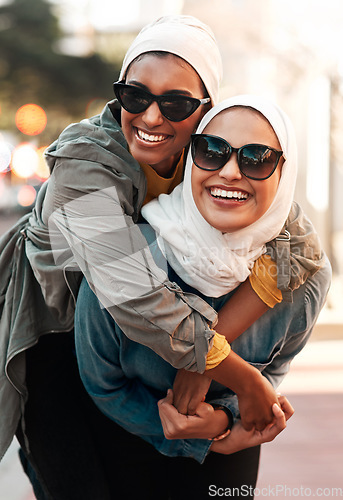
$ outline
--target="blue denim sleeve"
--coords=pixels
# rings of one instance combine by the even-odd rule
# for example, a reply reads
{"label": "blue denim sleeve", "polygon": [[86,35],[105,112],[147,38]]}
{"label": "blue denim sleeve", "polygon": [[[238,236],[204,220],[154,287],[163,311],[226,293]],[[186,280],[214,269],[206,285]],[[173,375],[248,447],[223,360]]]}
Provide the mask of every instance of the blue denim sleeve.
{"label": "blue denim sleeve", "polygon": [[211,441],[198,439],[180,440],[167,440],[164,436],[158,410],[157,402],[161,397],[136,377],[130,378],[123,372],[121,360],[121,334],[117,335],[119,328],[106,310],[101,308],[97,298],[90,289],[84,279],[79,293],[83,295],[82,308],[77,307],[75,318],[75,339],[76,351],[81,378],[88,393],[102,413],[129,432],[134,434],[149,442],[161,453],[171,457],[176,456],[192,457],[202,464],[208,452]]}
{"label": "blue denim sleeve", "polygon": [[[288,329],[285,334],[284,342],[277,356],[274,357],[273,361],[264,368],[262,372],[265,377],[271,382],[274,388],[278,387],[289,370],[291,362],[297,354],[301,351],[308,341],[310,337],[321,310],[325,302],[331,281],[331,267],[327,258],[322,268],[313,276],[307,279],[304,285],[294,293],[294,304],[291,321]],[[289,308],[292,306],[284,303],[285,309]]]}

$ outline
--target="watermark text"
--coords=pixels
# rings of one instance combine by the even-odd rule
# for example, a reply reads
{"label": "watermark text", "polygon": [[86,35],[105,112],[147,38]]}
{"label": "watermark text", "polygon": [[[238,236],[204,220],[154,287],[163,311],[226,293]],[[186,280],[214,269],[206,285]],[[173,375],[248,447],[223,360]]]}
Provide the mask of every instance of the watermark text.
{"label": "watermark text", "polygon": [[343,487],[332,487],[312,488],[304,486],[292,487],[280,484],[282,485],[275,485],[258,488],[253,488],[252,486],[244,485],[240,487],[219,487],[215,485],[209,485],[208,497],[215,497],[219,498],[223,497],[232,498],[238,497],[255,498],[259,497],[274,498],[280,497],[299,498],[334,498],[343,497]]}

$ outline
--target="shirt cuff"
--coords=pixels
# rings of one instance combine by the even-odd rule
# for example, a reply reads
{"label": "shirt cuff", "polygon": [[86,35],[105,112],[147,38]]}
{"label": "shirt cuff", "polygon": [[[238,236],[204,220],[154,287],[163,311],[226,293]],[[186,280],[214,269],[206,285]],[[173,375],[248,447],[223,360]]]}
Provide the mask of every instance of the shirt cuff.
{"label": "shirt cuff", "polygon": [[226,337],[216,332],[213,338],[213,344],[210,350],[207,355],[206,362],[206,370],[212,369],[219,365],[229,354],[231,350],[230,344],[227,342]]}
{"label": "shirt cuff", "polygon": [[282,293],[277,287],[277,268],[275,263],[268,254],[264,254],[256,261],[249,277],[250,284],[254,291],[258,296],[268,307],[273,308],[278,303],[282,302]]}

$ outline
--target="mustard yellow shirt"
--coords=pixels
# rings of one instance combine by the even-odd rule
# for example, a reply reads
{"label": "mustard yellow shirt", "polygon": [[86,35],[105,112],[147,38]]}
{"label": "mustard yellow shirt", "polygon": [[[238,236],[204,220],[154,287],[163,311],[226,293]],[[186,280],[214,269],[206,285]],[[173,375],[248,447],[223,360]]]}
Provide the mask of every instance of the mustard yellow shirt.
{"label": "mustard yellow shirt", "polygon": [[206,370],[212,369],[219,365],[229,354],[231,350],[231,347],[225,337],[217,332],[215,332],[213,339],[213,343],[212,347],[207,355],[206,362]]}
{"label": "mustard yellow shirt", "polygon": [[249,279],[251,286],[255,292],[265,304],[272,308],[278,303],[282,302],[282,293],[277,287],[277,267],[275,263],[268,254],[265,254],[255,261],[251,274],[249,275]]}
{"label": "mustard yellow shirt", "polygon": [[147,192],[144,204],[158,197],[161,193],[170,194],[175,187],[181,183],[183,178],[184,162],[184,152],[183,152],[176,166],[175,170],[173,174],[170,178],[165,178],[160,176],[150,165],[144,164],[140,164],[141,167],[145,174],[147,181]]}

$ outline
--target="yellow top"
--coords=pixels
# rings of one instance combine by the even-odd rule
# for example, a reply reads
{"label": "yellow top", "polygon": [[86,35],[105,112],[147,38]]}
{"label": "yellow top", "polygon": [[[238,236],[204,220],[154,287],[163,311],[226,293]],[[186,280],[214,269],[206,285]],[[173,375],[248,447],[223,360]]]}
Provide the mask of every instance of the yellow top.
{"label": "yellow top", "polygon": [[163,193],[167,194],[171,193],[174,188],[181,183],[183,178],[184,156],[184,152],[183,152],[177,164],[174,172],[171,178],[167,178],[161,177],[152,167],[146,164],[140,164],[141,167],[145,174],[147,181],[147,192],[144,204],[156,198]]}
{"label": "yellow top", "polygon": [[254,266],[250,275],[249,279],[251,286],[255,292],[264,303],[271,308],[282,301],[282,293],[277,287],[277,267],[275,263],[268,254],[264,254],[259,259],[255,261]]}
{"label": "yellow top", "polygon": [[212,369],[219,365],[229,354],[231,350],[231,347],[224,336],[216,332],[213,339],[213,344],[210,350],[207,355],[206,362],[206,370]]}

